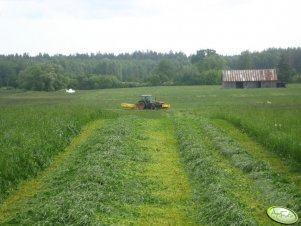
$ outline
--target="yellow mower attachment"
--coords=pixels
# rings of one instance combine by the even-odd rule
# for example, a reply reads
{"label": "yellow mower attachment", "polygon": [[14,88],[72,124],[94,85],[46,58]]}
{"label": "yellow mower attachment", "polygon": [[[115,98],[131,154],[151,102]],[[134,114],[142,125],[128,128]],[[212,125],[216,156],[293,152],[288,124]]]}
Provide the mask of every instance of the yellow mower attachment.
{"label": "yellow mower attachment", "polygon": [[121,103],[121,107],[128,109],[132,109],[137,108],[136,104],[125,103]]}
{"label": "yellow mower attachment", "polygon": [[163,105],[162,103],[162,108],[166,108],[166,109],[171,107],[171,105],[169,104],[164,103]]}

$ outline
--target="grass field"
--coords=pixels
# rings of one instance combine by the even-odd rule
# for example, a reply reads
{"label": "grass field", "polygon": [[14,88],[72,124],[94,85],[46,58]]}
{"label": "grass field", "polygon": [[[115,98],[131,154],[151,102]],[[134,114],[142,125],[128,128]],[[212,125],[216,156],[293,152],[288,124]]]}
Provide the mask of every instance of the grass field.
{"label": "grass field", "polygon": [[[223,89],[217,86],[150,87],[126,89],[112,89],[88,91],[79,91],[71,95],[63,91],[53,92],[29,92],[0,90],[0,225],[7,225],[267,225],[280,225],[267,217],[266,212],[268,207],[277,205],[289,207],[301,215],[301,85],[291,85],[284,89]],[[159,111],[124,110],[119,107],[121,102],[136,103],[140,94],[152,94],[172,105],[172,109]]]}

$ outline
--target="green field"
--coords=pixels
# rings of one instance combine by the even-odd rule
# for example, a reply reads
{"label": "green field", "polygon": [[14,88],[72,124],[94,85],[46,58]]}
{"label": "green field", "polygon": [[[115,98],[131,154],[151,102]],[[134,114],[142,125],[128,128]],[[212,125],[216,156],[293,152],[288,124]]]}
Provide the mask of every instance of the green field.
{"label": "green field", "polygon": [[[280,225],[268,218],[266,211],[269,206],[283,206],[293,209],[301,218],[301,85],[289,85],[286,89],[223,89],[219,86],[148,87],[126,89],[110,89],[87,91],[79,91],[74,94],[67,94],[63,91],[51,92],[27,92],[12,90],[0,90],[0,225],[261,225]],[[140,94],[151,94],[171,104],[172,108],[168,110],[129,110],[121,109],[120,102],[136,103]]]}

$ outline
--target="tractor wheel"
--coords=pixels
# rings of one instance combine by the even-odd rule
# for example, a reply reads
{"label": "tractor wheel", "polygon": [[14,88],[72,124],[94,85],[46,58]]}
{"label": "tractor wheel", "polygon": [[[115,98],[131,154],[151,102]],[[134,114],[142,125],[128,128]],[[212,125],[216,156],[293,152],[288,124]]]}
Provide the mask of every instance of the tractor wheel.
{"label": "tractor wheel", "polygon": [[144,102],[139,102],[138,105],[138,109],[141,110],[145,109],[146,106]]}

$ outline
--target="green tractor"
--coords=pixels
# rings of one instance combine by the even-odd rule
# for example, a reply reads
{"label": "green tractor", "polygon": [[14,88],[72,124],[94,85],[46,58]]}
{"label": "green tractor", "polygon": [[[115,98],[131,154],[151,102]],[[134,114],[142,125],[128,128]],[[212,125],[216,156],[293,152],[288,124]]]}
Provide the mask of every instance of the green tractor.
{"label": "green tractor", "polygon": [[122,103],[121,106],[124,108],[130,109],[134,109],[137,108],[141,110],[146,109],[165,109],[170,108],[170,104],[166,104],[165,102],[161,101],[156,101],[156,99],[154,99],[152,95],[141,95],[140,99],[137,104]]}
{"label": "green tractor", "polygon": [[154,99],[152,95],[141,95],[141,99],[138,101],[137,105],[138,109],[157,109],[166,108],[170,108],[170,104],[166,104],[165,102],[161,101],[156,101],[156,99]]}

